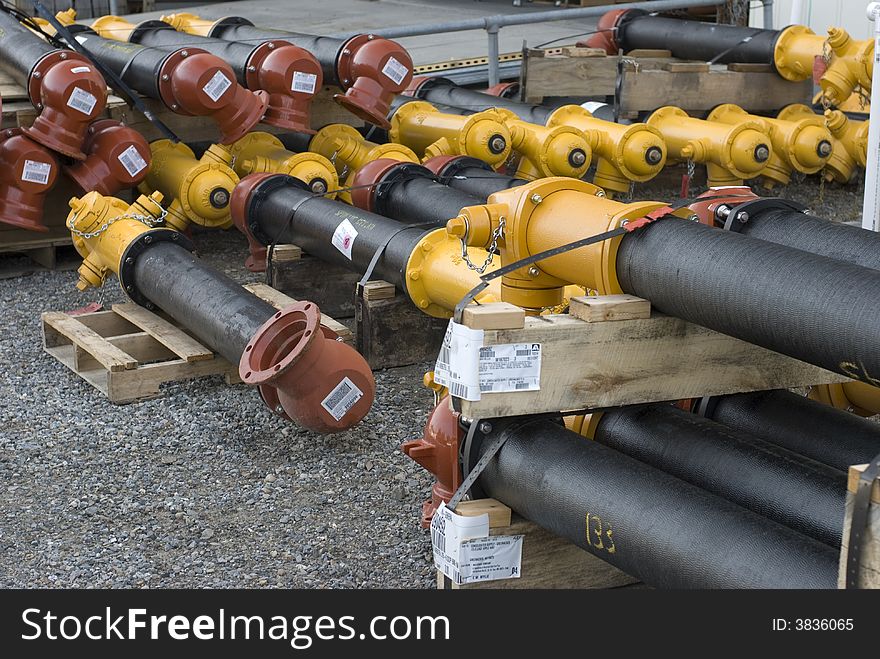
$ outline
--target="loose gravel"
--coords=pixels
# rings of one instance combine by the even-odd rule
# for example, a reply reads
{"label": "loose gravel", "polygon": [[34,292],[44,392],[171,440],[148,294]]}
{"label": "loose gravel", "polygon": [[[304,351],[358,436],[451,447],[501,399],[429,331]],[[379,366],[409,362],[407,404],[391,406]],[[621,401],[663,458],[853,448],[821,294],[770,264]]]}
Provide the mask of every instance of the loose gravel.
{"label": "loose gravel", "polygon": [[[398,450],[402,442],[419,436],[432,402],[431,394],[419,385],[427,364],[378,372],[376,404],[362,425],[349,432],[325,437],[306,431],[269,414],[254,391],[242,385],[227,387],[219,377],[166,385],[161,398],[118,407],[41,350],[39,312],[74,309],[101,298],[101,292],[77,293],[74,272],[42,272],[0,283],[0,587],[433,587],[429,537],[416,522],[433,478]],[[826,186],[821,201],[816,179],[784,187],[779,193],[811,206],[817,214],[841,221],[859,220],[862,187]],[[247,246],[238,232],[198,232],[195,240],[204,259],[241,282],[258,280],[241,266]],[[639,198],[670,198],[669,182],[638,187]],[[103,293],[104,305],[125,300],[115,280]]]}

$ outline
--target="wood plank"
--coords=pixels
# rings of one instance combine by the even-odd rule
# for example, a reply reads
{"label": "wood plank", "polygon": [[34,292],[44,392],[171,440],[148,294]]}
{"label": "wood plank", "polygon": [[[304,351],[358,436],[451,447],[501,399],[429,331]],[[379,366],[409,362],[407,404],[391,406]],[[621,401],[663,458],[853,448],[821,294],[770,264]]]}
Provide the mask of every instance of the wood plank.
{"label": "wood plank", "polygon": [[773,66],[769,64],[755,63],[728,63],[727,66],[728,70],[735,72],[748,72],[752,73],[761,72],[774,72]]}
{"label": "wood plank", "polygon": [[209,360],[215,357],[213,351],[206,347],[171,323],[135,303],[124,303],[112,305],[113,311],[130,322],[148,333],[182,359],[188,362]]}
{"label": "wood plank", "polygon": [[[295,303],[297,301],[289,296],[261,282],[247,283],[243,287],[273,306],[277,309],[281,309]],[[354,345],[354,334],[347,326],[322,312],[321,319],[321,325],[333,331],[346,343],[350,345]]]}
{"label": "wood plank", "polygon": [[84,325],[76,318],[60,312],[44,312],[41,317],[43,322],[91,354],[103,367],[112,372],[134,369],[138,366],[137,360],[112,344],[106,339]]}
{"label": "wood plank", "polygon": [[109,373],[107,397],[112,401],[120,404],[153,398],[159,395],[161,385],[170,382],[176,382],[210,375],[225,374],[238,370],[237,365],[232,365],[220,356],[210,360],[188,362],[181,359],[142,365],[135,371]]}
{"label": "wood plank", "polygon": [[[455,512],[466,515],[490,512],[490,536],[501,535],[524,535],[521,578],[450,586],[454,589],[520,589],[531,588],[582,589],[615,588],[639,583],[638,579],[629,575],[568,541],[513,513],[504,504],[492,499],[461,502]],[[443,589],[445,580],[442,574],[438,573],[438,587]],[[502,519],[500,511],[507,510],[507,520]]]}
{"label": "wood plank", "polygon": [[363,295],[365,299],[371,301],[376,300],[389,299],[394,297],[396,293],[396,289],[394,285],[384,280],[375,280],[366,282],[363,288]]}
{"label": "wood plank", "polygon": [[701,62],[671,62],[663,65],[663,70],[674,73],[687,72],[709,72],[711,66],[707,63]]}
{"label": "wood plank", "polygon": [[625,54],[628,58],[672,58],[672,53],[670,50],[662,49],[634,49]]}
{"label": "wood plank", "polygon": [[273,261],[278,263],[295,260],[302,257],[302,250],[299,246],[292,244],[280,244],[273,247],[272,254]]}
{"label": "wood plank", "polygon": [[[867,525],[862,540],[862,549],[858,582],[859,588],[867,588],[876,589],[880,588],[880,478],[873,482]],[[846,566],[848,558],[849,542],[854,502],[854,492],[858,481],[866,465],[850,467],[848,478],[848,488],[843,528],[843,538],[840,556],[838,579],[838,588],[844,588],[846,584]]]}
{"label": "wood plank", "polygon": [[650,318],[651,306],[649,301],[627,294],[618,295],[590,296],[580,296],[571,298],[569,308],[569,314],[586,322],[600,322]]}
{"label": "wood plank", "polygon": [[462,317],[462,322],[470,328],[487,330],[508,329],[518,329],[524,327],[525,321],[525,314],[523,309],[509,303],[503,302],[479,305],[470,305],[463,310]]}
{"label": "wood plank", "polygon": [[[461,401],[462,414],[471,418],[487,418],[607,407],[697,397],[848,381],[845,377],[685,321],[655,313],[650,318],[601,323],[587,323],[567,315],[526,317],[524,329],[485,331],[484,346],[513,343],[540,343],[543,347],[540,391],[483,394],[481,401]],[[572,368],[572,355],[577,355],[579,367]]]}

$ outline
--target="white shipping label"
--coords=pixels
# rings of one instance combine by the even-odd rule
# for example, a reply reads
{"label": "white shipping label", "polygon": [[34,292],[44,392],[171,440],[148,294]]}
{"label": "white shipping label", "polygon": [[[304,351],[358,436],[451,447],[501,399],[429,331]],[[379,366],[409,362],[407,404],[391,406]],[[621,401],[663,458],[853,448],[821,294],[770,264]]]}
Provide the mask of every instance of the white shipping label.
{"label": "white shipping label", "polygon": [[71,73],[77,73],[75,74],[83,73],[87,73],[91,72],[91,68],[87,66],[79,66],[71,69]]}
{"label": "white shipping label", "polygon": [[211,100],[216,102],[232,85],[232,81],[221,71],[218,70],[205,86],[204,85],[203,90]]}
{"label": "white shipping label", "polygon": [[452,396],[472,401],[480,400],[480,384],[479,361],[484,335],[484,331],[469,328],[450,319],[435,365],[434,374],[435,382],[448,388]]}
{"label": "white shipping label", "polygon": [[46,185],[48,184],[52,170],[52,165],[48,163],[25,159],[22,175],[22,181]]}
{"label": "white shipping label", "polygon": [[345,415],[362,397],[363,393],[348,377],[344,377],[342,380],[321,403],[322,407],[337,421],[341,420]]}
{"label": "white shipping label", "polygon": [[291,89],[295,92],[300,92],[309,94],[313,94],[316,89],[317,75],[303,72],[295,71],[293,75]]}
{"label": "white shipping label", "polygon": [[67,103],[68,106],[86,115],[90,115],[97,104],[97,98],[93,95],[85,90],[78,87],[75,87],[69,97]]}
{"label": "white shipping label", "polygon": [[480,348],[479,360],[479,380],[481,393],[491,393],[540,390],[541,357],[542,353],[540,342],[530,344],[503,344]]}
{"label": "white shipping label", "polygon": [[123,151],[118,157],[118,159],[130,176],[134,177],[147,168],[148,164],[133,144]]}
{"label": "white shipping label", "polygon": [[410,69],[392,56],[388,60],[382,69],[382,73],[396,84],[400,85],[406,77]]}
{"label": "white shipping label", "polygon": [[432,519],[431,530],[432,545],[435,567],[457,584],[519,577],[521,572],[522,536],[489,536],[489,514],[470,517],[456,514],[441,503]]}
{"label": "white shipping label", "polygon": [[593,113],[600,108],[607,107],[607,104],[605,103],[593,101],[589,101],[582,104],[580,106],[592,114]]}
{"label": "white shipping label", "polygon": [[334,232],[331,241],[336,248],[350,260],[352,259],[352,250],[354,242],[358,234],[357,231],[348,219],[344,219],[338,226]]}

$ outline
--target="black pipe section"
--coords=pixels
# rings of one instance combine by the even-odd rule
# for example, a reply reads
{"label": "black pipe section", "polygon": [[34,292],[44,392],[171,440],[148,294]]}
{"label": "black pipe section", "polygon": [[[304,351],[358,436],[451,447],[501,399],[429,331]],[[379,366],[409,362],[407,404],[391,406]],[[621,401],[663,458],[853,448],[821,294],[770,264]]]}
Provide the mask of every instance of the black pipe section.
{"label": "black pipe section", "polygon": [[872,374],[880,373],[880,296],[880,272],[673,217],[668,217],[624,236],[618,249],[616,271],[623,291],[652,301],[654,309],[868,383]]}
{"label": "black pipe section", "polygon": [[340,81],[337,74],[337,60],[344,46],[349,40],[331,37],[305,34],[257,27],[244,18],[236,17],[231,17],[218,20],[207,35],[212,38],[256,44],[272,40],[283,40],[298,46],[312,53],[321,65],[325,83],[339,85]]}
{"label": "black pipe section", "polygon": [[600,443],[746,508],[834,547],[840,547],[848,477],[842,472],[747,434],[666,404],[612,409],[603,413],[593,438]]}
{"label": "black pipe section", "polygon": [[828,220],[792,210],[780,209],[768,209],[752,213],[748,221],[740,225],[739,233],[750,237],[794,248],[868,268],[880,270],[880,234],[858,227]]}
{"label": "black pipe section", "polygon": [[23,26],[15,16],[0,9],[0,69],[6,73],[19,85],[27,89],[31,73],[36,63],[46,55],[59,49],[45,41]]}
{"label": "black pipe section", "polygon": [[763,392],[747,393],[705,399],[697,410],[708,418],[812,459],[844,472],[852,465],[867,463],[880,453],[880,425],[851,413],[822,404],[786,390],[775,390]]}
{"label": "black pipe section", "polygon": [[466,156],[460,156],[450,160],[439,167],[430,167],[430,160],[426,163],[435,173],[438,181],[451,188],[460,191],[485,202],[492,193],[526,184],[527,180],[499,173],[493,170],[490,165],[478,159]]}
{"label": "black pipe section", "polygon": [[[477,481],[486,494],[505,503],[521,515],[652,586],[660,588],[835,588],[837,579],[838,551],[824,544],[596,442],[588,441],[548,419],[524,419],[509,421],[493,420],[492,440],[502,434],[508,438]],[[475,454],[490,442],[485,441]]]}
{"label": "black pipe section", "polygon": [[[291,243],[299,245],[306,252],[326,262],[364,274],[376,251],[387,244],[374,270],[375,277],[392,283],[401,290],[407,290],[405,271],[409,258],[419,241],[436,228],[411,227],[387,217],[358,209],[343,203],[315,195],[298,180],[287,176],[273,176],[258,184],[251,194],[246,213],[251,233],[262,245]],[[333,245],[333,235],[343,222],[348,222],[357,232],[349,259]]]}
{"label": "black pipe section", "polygon": [[185,248],[171,242],[155,242],[136,257],[131,277],[139,293],[193,333],[207,345],[216,350],[232,364],[237,364],[249,341],[257,331],[277,310],[233,281],[196,258]]}
{"label": "black pipe section", "polygon": [[426,78],[412,93],[413,97],[432,103],[460,109],[465,114],[479,112],[493,107],[509,110],[523,120],[534,124],[545,125],[555,109],[541,105],[532,105],[508,99],[498,97],[462,87],[448,79],[440,77]]}
{"label": "black pipe section", "polygon": [[774,48],[781,31],[710,23],[651,15],[642,11],[625,13],[617,26],[616,41],[620,49],[626,53],[634,49],[655,49],[671,51],[673,57],[689,60],[712,61],[719,63],[753,63],[774,64]]}

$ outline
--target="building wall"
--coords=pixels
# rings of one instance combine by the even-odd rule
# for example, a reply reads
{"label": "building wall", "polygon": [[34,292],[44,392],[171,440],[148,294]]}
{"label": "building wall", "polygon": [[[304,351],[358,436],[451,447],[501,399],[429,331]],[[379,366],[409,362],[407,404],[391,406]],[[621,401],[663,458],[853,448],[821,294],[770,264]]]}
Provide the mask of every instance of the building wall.
{"label": "building wall", "polygon": [[[830,26],[839,26],[845,28],[856,38],[872,38],[872,25],[865,15],[868,0],[803,0],[804,16],[797,22],[807,25],[817,33],[825,33]],[[780,28],[791,23],[790,17],[794,0],[773,0],[774,28]],[[759,0],[752,2],[750,24],[757,27],[763,27],[763,8]]]}

